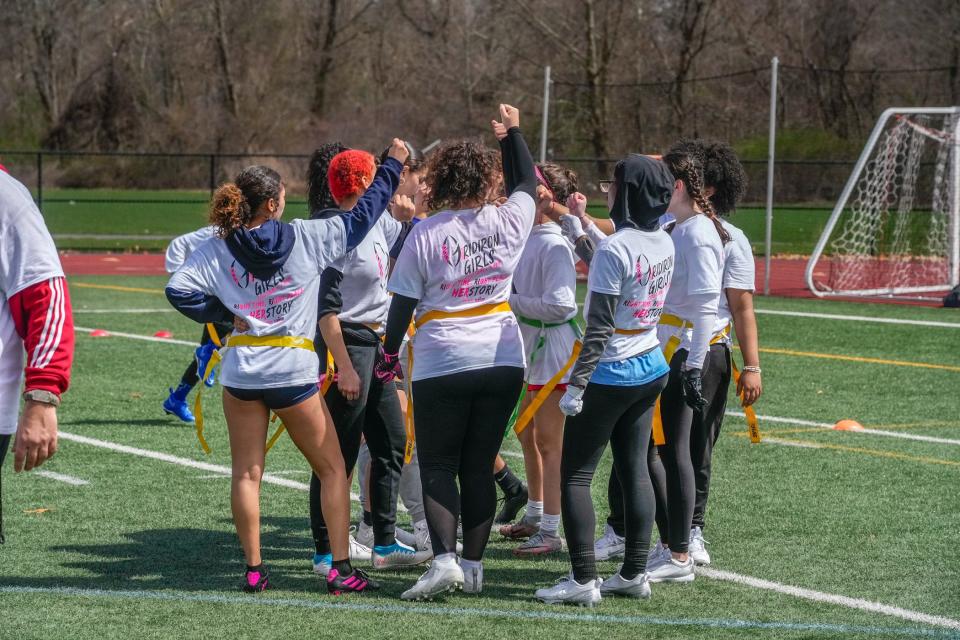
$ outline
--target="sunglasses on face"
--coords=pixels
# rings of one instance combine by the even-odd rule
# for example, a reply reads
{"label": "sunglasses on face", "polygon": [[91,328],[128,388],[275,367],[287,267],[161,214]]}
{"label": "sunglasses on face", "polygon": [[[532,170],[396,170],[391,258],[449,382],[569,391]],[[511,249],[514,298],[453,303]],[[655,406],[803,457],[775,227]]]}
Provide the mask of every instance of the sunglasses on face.
{"label": "sunglasses on face", "polygon": [[616,182],[613,180],[599,180],[599,190],[603,193],[607,193],[610,191],[610,187]]}

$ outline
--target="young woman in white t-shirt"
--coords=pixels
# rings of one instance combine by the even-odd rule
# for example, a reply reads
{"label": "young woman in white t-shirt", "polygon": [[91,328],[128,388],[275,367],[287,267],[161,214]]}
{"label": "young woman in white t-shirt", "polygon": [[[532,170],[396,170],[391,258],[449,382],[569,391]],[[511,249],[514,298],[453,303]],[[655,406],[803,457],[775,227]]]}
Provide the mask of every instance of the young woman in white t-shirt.
{"label": "young woman in white t-shirt", "polygon": [[650,582],[686,582],[694,580],[694,562],[689,553],[689,537],[696,494],[695,476],[691,453],[691,434],[695,413],[707,404],[703,394],[703,378],[715,325],[722,287],[724,246],[730,239],[710,204],[703,180],[703,155],[676,146],[662,157],[678,181],[684,185],[683,196],[671,202],[670,213],[676,218],[670,233],[676,249],[676,266],[673,284],[665,302],[663,316],[658,326],[658,337],[663,348],[670,356],[670,378],[660,400],[663,445],[658,443],[658,456],[650,456],[651,474],[659,475],[661,463],[664,479],[666,508],[658,509],[659,526],[662,540],[652,551],[648,563]]}
{"label": "young woman in white t-shirt", "polygon": [[[756,321],[752,301],[755,275],[754,260],[750,244],[743,232],[724,218],[720,221],[733,240],[724,245],[723,292],[719,300],[717,318],[703,376],[703,394],[707,405],[695,413],[691,431],[691,455],[695,476],[696,494],[688,550],[696,565],[706,565],[711,562],[702,533],[706,520],[706,510],[711,474],[712,451],[722,425],[732,373],[731,344],[731,324],[735,327],[738,341],[745,365],[737,385],[737,394],[745,408],[751,406],[762,394]],[[745,191],[746,174],[733,149],[724,142],[697,139],[680,141],[673,148],[703,157],[704,190],[715,212],[721,216],[730,216]],[[618,548],[622,554],[623,538],[623,514],[622,493],[614,470],[609,487],[609,501],[610,511],[604,536],[597,541],[597,555],[609,557]],[[658,526],[665,541],[668,537],[666,516],[658,513]],[[654,483],[659,495],[665,496],[666,489]],[[662,545],[654,553],[663,554]],[[662,472],[655,479],[664,477]]]}
{"label": "young woman in white t-shirt", "polygon": [[[580,332],[575,320],[577,315],[575,258],[555,219],[557,206],[578,190],[576,173],[555,164],[536,165],[538,182],[536,221],[515,273],[510,303],[519,321],[528,363],[526,378],[527,391],[517,413],[519,418],[544,387],[568,363]],[[568,370],[518,436],[523,450],[528,499],[524,517],[517,523],[504,525],[499,530],[502,536],[514,539],[526,539],[514,549],[517,556],[536,556],[560,551],[563,545],[559,535],[560,513],[560,467],[564,417],[559,408],[559,401],[566,388],[570,374]]]}
{"label": "young woman in white t-shirt", "polygon": [[[537,590],[536,597],[543,602],[593,605],[601,600],[601,593],[649,597],[645,566],[656,503],[648,474],[647,454],[656,399],[665,385],[669,369],[660,349],[655,329],[671,284],[675,254],[670,237],[659,228],[658,220],[676,193],[674,179],[664,163],[646,156],[632,154],[617,164],[607,202],[617,231],[602,241],[591,256],[588,295],[584,312],[587,324],[582,349],[559,407],[568,417],[564,431],[561,471],[562,516],[572,567],[570,574],[552,587]],[[626,557],[618,573],[600,584],[594,554],[595,516],[590,488],[594,474],[608,442],[623,483],[628,516]],[[573,211],[585,209],[585,197],[576,193],[569,206]]]}
{"label": "young woman in white t-shirt", "polygon": [[235,331],[224,351],[221,373],[223,404],[230,440],[233,473],[231,491],[233,517],[248,566],[241,587],[246,592],[263,591],[268,585],[268,573],[262,562],[260,546],[259,489],[265,461],[265,446],[270,410],[277,414],[323,484],[322,501],[331,536],[333,565],[325,580],[330,593],[357,592],[378,587],[361,571],[351,566],[348,555],[349,488],[340,449],[326,406],[318,394],[319,365],[311,343],[316,328],[320,276],[325,267],[356,247],[376,223],[394,193],[407,151],[402,141],[394,140],[392,158],[380,168],[368,192],[379,196],[328,220],[280,222],[285,202],[283,185],[277,172],[262,166],[249,167],[215,193],[211,206],[211,222],[218,227],[218,238],[201,245],[171,278],[166,289],[167,299],[181,312],[198,322],[237,320],[241,331]]}
{"label": "young woman in white t-shirt", "polygon": [[[482,590],[482,561],[497,503],[492,468],[511,414],[522,389],[525,363],[523,342],[518,323],[509,305],[512,276],[534,222],[536,179],[531,155],[519,129],[519,113],[515,108],[501,104],[500,113],[507,132],[502,159],[504,173],[513,177],[506,182],[516,185],[506,202],[498,207],[490,203],[497,197],[500,170],[496,153],[474,140],[446,143],[430,157],[427,179],[432,209],[440,211],[413,227],[397,260],[388,288],[394,295],[388,318],[383,375],[399,371],[398,349],[416,310],[411,378],[415,428],[427,521],[435,558],[430,569],[401,597],[412,600],[425,599],[461,587],[474,594]],[[457,564],[456,549],[458,519],[463,528],[463,561]]]}

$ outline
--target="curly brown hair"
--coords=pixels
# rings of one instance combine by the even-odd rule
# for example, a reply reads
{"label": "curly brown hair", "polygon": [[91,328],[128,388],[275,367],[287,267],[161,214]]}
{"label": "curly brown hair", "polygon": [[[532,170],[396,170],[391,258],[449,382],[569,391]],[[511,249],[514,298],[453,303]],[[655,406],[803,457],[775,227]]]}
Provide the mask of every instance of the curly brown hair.
{"label": "curly brown hair", "polygon": [[568,197],[573,193],[579,191],[578,178],[577,173],[572,170],[553,163],[539,163],[536,165],[542,174],[556,199],[559,204],[565,204]]}
{"label": "curly brown hair", "polygon": [[223,184],[215,192],[211,200],[209,218],[209,222],[216,227],[216,235],[224,239],[236,230],[253,220],[262,204],[270,199],[279,200],[282,187],[281,175],[272,169],[261,165],[254,165],[245,169],[238,174],[234,181]]}
{"label": "curly brown hair", "polygon": [[703,214],[707,216],[713,223],[723,244],[730,241],[730,235],[722,225],[711,202],[705,194],[703,171],[704,165],[704,157],[702,151],[695,151],[683,145],[681,141],[667,152],[662,159],[667,165],[675,179],[683,182],[690,196]]}
{"label": "curly brown hair", "polygon": [[473,202],[485,202],[500,170],[499,152],[489,148],[479,141],[466,139],[445,143],[431,155],[428,161],[426,182],[430,190],[428,205],[432,211],[463,208],[464,203]]}

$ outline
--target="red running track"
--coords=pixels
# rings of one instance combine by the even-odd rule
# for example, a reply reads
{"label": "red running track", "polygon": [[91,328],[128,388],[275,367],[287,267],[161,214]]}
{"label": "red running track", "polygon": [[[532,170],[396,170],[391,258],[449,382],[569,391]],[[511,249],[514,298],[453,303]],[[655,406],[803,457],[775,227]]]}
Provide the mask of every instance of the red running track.
{"label": "red running track", "polygon": [[[154,253],[127,254],[61,252],[61,261],[65,272],[68,276],[85,275],[141,276],[155,276],[166,275],[163,255]],[[776,296],[810,298],[814,297],[804,284],[804,271],[806,267],[807,259],[802,257],[796,258],[776,258],[772,259],[771,280],[771,294]],[[850,298],[860,302],[888,302],[928,306],[942,306],[937,302],[904,301],[872,299],[868,300]],[[763,291],[764,261],[762,257],[756,259],[756,281],[757,291]]]}

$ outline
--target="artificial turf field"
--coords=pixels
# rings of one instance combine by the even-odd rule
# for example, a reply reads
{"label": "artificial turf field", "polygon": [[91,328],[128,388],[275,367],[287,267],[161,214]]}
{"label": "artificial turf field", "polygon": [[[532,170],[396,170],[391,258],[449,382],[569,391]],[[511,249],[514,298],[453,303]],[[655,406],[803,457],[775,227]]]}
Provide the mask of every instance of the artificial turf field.
{"label": "artificial turf field", "polygon": [[[230,520],[227,439],[216,387],[206,394],[207,435],[214,453],[204,456],[190,428],[163,414],[159,405],[188,362],[200,328],[169,309],[162,294],[164,277],[69,277],[78,333],[72,385],[60,412],[61,450],[42,470],[86,481],[80,486],[36,473],[14,475],[7,464],[3,485],[7,544],[0,548],[0,638],[253,637],[482,638],[775,638],[960,637],[960,499],[956,487],[960,474],[960,314],[952,310],[758,297],[765,394],[758,405],[765,442],[751,446],[741,417],[729,416],[716,450],[707,530],[714,572],[686,585],[653,585],[652,600],[606,599],[594,610],[541,605],[532,593],[568,571],[567,559],[517,560],[494,533],[485,561],[485,589],[481,598],[459,594],[431,603],[402,603],[398,595],[420,575],[418,570],[375,574],[384,590],[364,597],[330,597],[311,570],[305,462],[285,436],[268,456],[262,500],[264,558],[273,573],[272,589],[256,597],[238,592],[243,560]],[[600,532],[604,513],[608,454],[593,486]],[[916,325],[796,316],[797,312],[935,323]],[[819,428],[847,417],[881,433],[852,433]],[[786,586],[855,599],[823,602],[782,592]],[[514,469],[522,471],[518,441],[510,434],[504,446]],[[150,336],[158,330],[172,330],[175,339],[161,342],[122,336]],[[111,337],[93,338],[82,329],[110,330]],[[616,571],[616,563],[600,563],[601,576]],[[887,604],[886,615],[858,600]]]}

